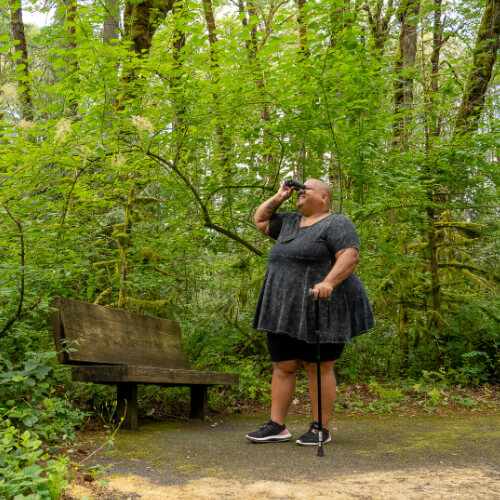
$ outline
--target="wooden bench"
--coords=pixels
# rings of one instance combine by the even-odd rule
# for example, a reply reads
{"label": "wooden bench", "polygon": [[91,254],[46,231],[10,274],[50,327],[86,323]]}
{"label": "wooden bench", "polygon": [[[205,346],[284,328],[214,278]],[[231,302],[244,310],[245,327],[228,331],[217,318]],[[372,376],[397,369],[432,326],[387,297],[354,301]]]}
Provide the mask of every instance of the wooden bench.
{"label": "wooden bench", "polygon": [[51,319],[59,363],[77,365],[72,368],[72,380],[77,381],[117,385],[117,414],[119,418],[125,417],[121,427],[133,430],[137,429],[137,384],[151,384],[163,386],[189,386],[191,390],[190,418],[204,418],[208,408],[208,399],[207,388],[213,385],[227,385],[238,384],[238,375],[233,373],[198,371],[189,369],[181,338],[180,326],[177,322],[150,316],[142,315],[83,302],[58,297],[50,305],[57,310],[51,314]]}

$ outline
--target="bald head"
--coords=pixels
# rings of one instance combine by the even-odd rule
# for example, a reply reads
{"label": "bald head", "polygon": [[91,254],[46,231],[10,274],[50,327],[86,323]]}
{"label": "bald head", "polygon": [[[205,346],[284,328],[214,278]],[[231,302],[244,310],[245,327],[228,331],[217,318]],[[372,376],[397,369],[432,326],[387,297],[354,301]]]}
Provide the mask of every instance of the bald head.
{"label": "bald head", "polygon": [[310,183],[311,184],[322,193],[326,194],[326,198],[328,205],[328,207],[330,207],[332,200],[332,191],[329,185],[326,183],[322,181],[317,179],[311,178],[306,181],[306,183]]}

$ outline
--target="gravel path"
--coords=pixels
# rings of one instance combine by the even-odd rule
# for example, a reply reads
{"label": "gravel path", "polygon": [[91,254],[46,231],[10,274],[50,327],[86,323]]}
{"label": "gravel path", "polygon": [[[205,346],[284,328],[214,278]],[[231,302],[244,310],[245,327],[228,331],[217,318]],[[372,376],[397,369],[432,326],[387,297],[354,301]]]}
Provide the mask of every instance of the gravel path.
{"label": "gravel path", "polygon": [[[341,417],[335,422],[332,442],[325,446],[325,457],[316,457],[316,447],[299,447],[293,442],[269,444],[254,444],[245,440],[244,435],[266,420],[265,416],[237,416],[205,422],[191,422],[144,424],[137,433],[122,431],[117,436],[115,449],[98,461],[109,465],[109,498],[180,499],[198,499],[393,498],[469,498],[500,499],[500,417],[495,415],[411,416],[390,416]],[[297,438],[309,425],[304,417],[292,417],[287,424],[290,430]],[[71,494],[82,498],[79,493],[75,489]]]}

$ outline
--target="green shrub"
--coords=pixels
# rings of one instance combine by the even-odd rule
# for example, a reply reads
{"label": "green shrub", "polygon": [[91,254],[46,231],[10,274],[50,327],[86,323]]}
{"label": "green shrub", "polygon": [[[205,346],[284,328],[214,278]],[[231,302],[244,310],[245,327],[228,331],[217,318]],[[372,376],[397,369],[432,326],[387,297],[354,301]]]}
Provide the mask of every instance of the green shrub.
{"label": "green shrub", "polygon": [[68,445],[75,437],[75,428],[81,424],[83,416],[82,412],[72,407],[68,400],[57,396],[53,384],[53,370],[48,364],[50,353],[41,354],[29,353],[25,361],[17,364],[5,359],[0,359],[0,468],[2,472],[0,478],[0,496],[14,499],[31,498],[36,499],[59,498],[67,484],[68,468],[68,459],[64,454],[56,455],[63,445]]}
{"label": "green shrub", "polygon": [[47,363],[50,354],[41,354],[30,353],[22,366],[16,365],[5,359],[0,360],[0,409],[2,417],[11,421],[13,425],[22,431],[27,430],[34,432],[42,439],[47,442],[55,442],[75,438],[75,427],[81,424],[83,413],[72,407],[69,401],[56,395],[52,383],[52,369]]}
{"label": "green shrub", "polygon": [[26,499],[40,499],[59,498],[67,484],[68,468],[68,458],[62,455],[53,457],[43,450],[42,443],[35,432],[27,430],[21,433],[19,428],[14,426],[9,419],[0,421],[0,468],[2,472],[0,478],[0,494],[3,498]]}

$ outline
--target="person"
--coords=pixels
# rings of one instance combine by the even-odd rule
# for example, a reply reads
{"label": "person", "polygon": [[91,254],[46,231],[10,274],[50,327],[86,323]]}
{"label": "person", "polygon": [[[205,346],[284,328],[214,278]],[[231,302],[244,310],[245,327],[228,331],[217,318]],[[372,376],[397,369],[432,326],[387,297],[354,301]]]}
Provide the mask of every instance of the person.
{"label": "person", "polygon": [[[320,361],[322,409],[323,444],[332,440],[327,426],[333,409],[336,393],[336,381],[334,368],[347,342],[374,327],[374,320],[366,292],[362,283],[353,272],[359,260],[359,240],[354,224],[344,215],[330,213],[332,194],[329,185],[317,179],[307,179],[305,188],[298,191],[297,212],[275,212],[292,194],[295,188],[282,185],[276,194],[259,206],[254,215],[255,224],[260,231],[276,240],[268,259],[268,265],[260,293],[252,327],[267,333],[267,346],[273,365],[270,420],[256,431],[245,435],[252,442],[278,442],[291,440],[292,436],[284,423],[295,391],[296,373],[302,363],[307,373],[313,421],[309,429],[296,442],[300,445],[317,445],[319,428],[317,386],[314,300],[320,300],[319,317],[321,350]],[[313,296],[308,292],[313,288]]]}

